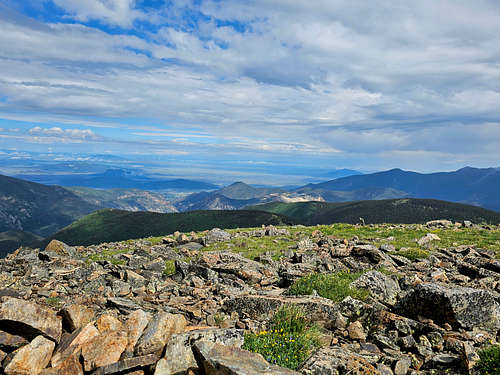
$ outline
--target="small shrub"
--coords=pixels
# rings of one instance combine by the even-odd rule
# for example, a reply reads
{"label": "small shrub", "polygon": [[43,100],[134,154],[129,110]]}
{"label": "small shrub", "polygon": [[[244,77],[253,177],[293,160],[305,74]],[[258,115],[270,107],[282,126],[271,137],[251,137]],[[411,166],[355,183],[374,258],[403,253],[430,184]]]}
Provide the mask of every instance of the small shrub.
{"label": "small shrub", "polygon": [[402,256],[412,261],[413,261],[426,258],[430,255],[428,251],[412,248],[414,249],[405,249],[394,252],[391,254]]}
{"label": "small shrub", "polygon": [[292,295],[312,295],[314,290],[321,296],[332,300],[336,302],[340,301],[348,296],[361,300],[365,300],[369,295],[369,291],[363,289],[351,288],[350,283],[356,280],[362,273],[337,272],[339,273],[313,273],[294,282],[290,287],[288,293]]}
{"label": "small shrub", "polygon": [[479,372],[479,374],[484,375],[500,375],[500,345],[494,345],[496,346],[491,346],[482,350],[478,352],[480,359],[477,364],[476,368]]}
{"label": "small shrub", "polygon": [[294,306],[282,306],[274,315],[271,322],[269,331],[262,331],[256,334],[246,334],[243,348],[247,350],[259,353],[269,362],[284,367],[292,369],[297,369],[302,362],[311,354],[311,352],[319,347],[319,331],[318,327],[310,322],[303,311]]}

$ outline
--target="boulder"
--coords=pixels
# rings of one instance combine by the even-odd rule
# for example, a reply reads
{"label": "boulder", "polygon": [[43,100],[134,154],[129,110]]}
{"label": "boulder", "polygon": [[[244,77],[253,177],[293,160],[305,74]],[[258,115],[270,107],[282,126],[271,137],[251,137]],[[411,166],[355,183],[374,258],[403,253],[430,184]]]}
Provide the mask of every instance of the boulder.
{"label": "boulder", "polygon": [[225,301],[224,306],[227,311],[236,312],[242,317],[247,317],[254,320],[263,321],[269,319],[280,306],[288,304],[298,306],[303,309],[310,318],[314,320],[328,321],[332,321],[337,318],[338,306],[332,301],[322,297],[305,296],[297,297],[291,297],[277,296],[279,297],[256,295],[244,295],[231,298]]}
{"label": "boulder", "polygon": [[99,331],[90,323],[84,327],[79,329],[71,334],[63,335],[61,341],[52,357],[51,362],[52,367],[57,367],[68,358],[77,353],[81,349],[83,345],[99,335]]}
{"label": "boulder", "polygon": [[117,331],[122,329],[122,324],[120,320],[119,320],[115,317],[109,314],[102,314],[96,322],[97,329],[98,329],[100,333],[104,333],[110,331]]}
{"label": "boulder", "polygon": [[113,331],[109,332],[106,332],[95,337],[82,345],[82,355],[84,359],[84,371],[91,371],[99,367],[115,363],[119,360],[126,347],[128,342],[127,333],[124,331]]}
{"label": "boulder", "polygon": [[120,374],[125,373],[130,374],[131,371],[154,364],[158,361],[158,356],[152,354],[148,355],[124,359],[114,363],[100,367],[93,372],[92,375],[99,375]]}
{"label": "boulder", "polygon": [[73,304],[69,306],[62,309],[60,313],[63,319],[63,326],[71,332],[86,325],[94,319],[94,311],[88,307],[80,304]]}
{"label": "boulder", "polygon": [[215,228],[209,231],[208,231],[204,239],[206,244],[209,244],[217,242],[230,241],[231,237],[230,233],[227,232],[218,228]]}
{"label": "boulder", "polygon": [[360,276],[358,279],[351,283],[351,287],[360,288],[369,290],[372,297],[391,306],[393,306],[396,302],[398,294],[401,291],[398,283],[388,276],[377,271],[369,271]]}
{"label": "boulder", "polygon": [[193,345],[193,352],[198,366],[204,375],[293,375],[298,373],[292,370],[269,364],[260,354],[254,353],[240,349],[206,341],[199,341]]}
{"label": "boulder", "polygon": [[179,314],[172,314],[164,312],[157,312],[149,322],[141,337],[139,339],[135,348],[135,355],[157,354],[160,355],[169,338],[174,334],[184,332],[187,322],[184,316]]}
{"label": "boulder", "polygon": [[137,342],[143,333],[148,324],[151,315],[147,313],[142,310],[137,310],[130,314],[125,324],[127,330],[128,338],[128,342],[127,347],[125,352],[125,356],[129,357],[133,356],[134,349]]}
{"label": "boulder", "polygon": [[62,327],[61,318],[51,309],[20,299],[9,297],[0,297],[0,327],[6,331],[18,335],[22,336],[30,340],[39,335],[45,336],[59,343],[62,331]]}
{"label": "boulder", "polygon": [[303,363],[299,369],[300,373],[307,375],[322,375],[326,374],[330,375],[347,374],[361,374],[380,375],[380,372],[373,367],[368,361],[361,356],[343,348],[335,347],[327,347],[319,350]]}
{"label": "boulder", "polygon": [[429,244],[434,241],[438,241],[442,240],[435,234],[431,233],[427,233],[426,235],[417,240],[417,244],[420,246],[426,246],[431,245]]}
{"label": "boulder", "polygon": [[57,371],[56,375],[83,375],[83,368],[79,360],[79,355],[74,354],[69,357],[63,362],[55,369]]}
{"label": "boulder", "polygon": [[207,252],[203,254],[199,262],[202,266],[209,268],[220,273],[227,273],[232,274],[245,281],[251,284],[259,283],[268,285],[278,281],[278,275],[276,271],[270,267],[263,264],[246,258],[236,253],[214,251],[216,252]]}
{"label": "boulder", "polygon": [[155,375],[168,375],[186,372],[190,368],[196,367],[196,361],[193,354],[192,347],[197,341],[207,341],[216,343],[231,347],[240,348],[244,341],[243,330],[233,329],[203,329],[177,334],[172,336],[166,345],[164,357],[158,363],[155,371]]}
{"label": "boulder", "polygon": [[55,346],[54,342],[42,336],[37,336],[31,343],[17,350],[11,361],[5,366],[4,371],[6,375],[38,375],[48,364]]}
{"label": "boulder", "polygon": [[420,316],[431,319],[440,324],[448,323],[453,327],[471,330],[474,328],[481,328],[495,335],[500,328],[500,306],[496,300],[494,295],[486,290],[462,287],[449,287],[434,283],[421,283],[412,288],[398,306],[403,313],[412,317],[416,317]]}

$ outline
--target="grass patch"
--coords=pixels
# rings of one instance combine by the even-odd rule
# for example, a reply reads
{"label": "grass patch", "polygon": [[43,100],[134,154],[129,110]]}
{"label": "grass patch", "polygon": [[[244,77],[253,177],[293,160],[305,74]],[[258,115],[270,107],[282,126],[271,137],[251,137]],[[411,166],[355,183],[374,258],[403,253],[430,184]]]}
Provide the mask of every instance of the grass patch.
{"label": "grass patch", "polygon": [[364,289],[351,288],[349,283],[351,283],[361,276],[362,273],[336,272],[338,273],[313,273],[294,282],[289,288],[288,293],[292,295],[312,295],[314,290],[321,296],[337,302],[343,300],[345,297],[350,296],[359,300],[366,300],[369,295],[369,291]]}
{"label": "grass patch", "polygon": [[418,260],[419,259],[423,259],[427,258],[430,254],[429,252],[421,249],[415,248],[411,248],[409,249],[404,249],[391,253],[394,255],[398,255],[406,258],[412,261]]}
{"label": "grass patch", "polygon": [[118,265],[122,265],[126,263],[125,259],[120,259],[117,257],[121,254],[124,254],[133,251],[133,249],[127,248],[121,249],[105,249],[98,253],[90,255],[86,258],[87,263],[94,262],[103,261],[107,261],[113,264]]}
{"label": "grass patch", "polygon": [[293,240],[280,240],[279,238],[266,236],[264,237],[248,237],[234,238],[230,241],[214,243],[203,249],[203,251],[231,251],[240,254],[245,257],[252,260],[265,253],[270,253],[273,260],[278,260],[284,254],[288,247],[297,243]]}
{"label": "grass patch", "polygon": [[165,263],[165,268],[163,272],[164,275],[166,276],[170,276],[176,273],[176,271],[175,260],[167,260]]}
{"label": "grass patch", "polygon": [[484,375],[500,375],[500,345],[496,345],[484,349],[478,352],[480,359],[477,364],[476,368],[479,372],[479,374]]}
{"label": "grass patch", "polygon": [[309,321],[306,315],[302,310],[295,306],[285,305],[280,308],[274,315],[271,321],[269,331],[262,331],[256,334],[247,334],[242,348],[254,352],[260,353],[269,362],[284,367],[292,369],[297,369],[304,360],[316,349],[320,346],[319,338],[320,334],[318,327]]}
{"label": "grass patch", "polygon": [[52,306],[50,307],[58,308],[61,306],[63,302],[61,298],[57,297],[47,297],[45,301],[47,305]]}

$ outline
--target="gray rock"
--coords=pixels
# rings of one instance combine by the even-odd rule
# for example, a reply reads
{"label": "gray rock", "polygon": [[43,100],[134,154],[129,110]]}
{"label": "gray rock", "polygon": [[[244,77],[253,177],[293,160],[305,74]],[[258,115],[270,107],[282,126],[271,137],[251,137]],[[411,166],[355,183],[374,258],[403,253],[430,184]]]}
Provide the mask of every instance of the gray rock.
{"label": "gray rock", "polygon": [[209,244],[217,242],[230,241],[231,237],[230,233],[227,232],[218,228],[214,228],[207,233],[205,237],[205,244]]}
{"label": "gray rock", "polygon": [[305,311],[311,319],[323,321],[335,321],[339,310],[336,304],[331,300],[321,297],[304,296],[300,297],[286,297],[282,296],[276,297],[270,296],[248,295],[244,295],[228,299],[224,304],[225,311],[237,312],[240,317],[247,317],[255,320],[262,321],[269,319],[272,315],[280,306],[288,304],[298,306]]}
{"label": "gray rock", "polygon": [[269,375],[273,374],[278,375],[298,375],[297,372],[284,368],[270,364],[259,354],[236,348],[205,341],[199,341],[193,345],[193,352],[198,366],[205,375]]}
{"label": "gray rock", "polygon": [[400,303],[399,307],[402,312],[412,317],[416,317],[420,316],[429,318],[440,324],[448,323],[453,326],[466,329],[481,328],[492,333],[496,334],[500,326],[500,307],[493,294],[485,290],[461,287],[456,287],[452,288],[433,283],[423,283],[418,285],[407,294]]}
{"label": "gray rock", "polygon": [[100,375],[121,374],[126,371],[128,373],[136,369],[151,365],[158,361],[158,356],[151,354],[147,355],[138,357],[124,359],[117,362],[100,367],[93,372],[92,375]]}
{"label": "gray rock", "polygon": [[300,373],[307,375],[328,375],[351,374],[365,374],[380,375],[380,372],[371,365],[366,359],[359,355],[343,348],[335,347],[327,347],[319,350],[303,363],[299,369]]}
{"label": "gray rock", "polygon": [[197,341],[207,341],[216,343],[231,347],[240,348],[244,341],[243,334],[243,330],[233,329],[204,329],[202,330],[196,330],[174,335],[170,338],[165,348],[164,358],[161,359],[156,366],[155,375],[167,375],[183,373],[190,368],[196,367],[197,364],[193,354],[192,347]]}
{"label": "gray rock", "polygon": [[373,297],[380,301],[392,306],[397,302],[397,294],[401,291],[398,283],[388,276],[377,271],[370,271],[362,275],[350,285],[353,287],[358,288],[368,289]]}
{"label": "gray rock", "polygon": [[187,324],[187,322],[183,315],[177,314],[171,314],[163,312],[158,312],[152,317],[142,335],[139,339],[136,345],[135,350],[135,355],[160,354],[170,337],[174,334],[183,332]]}

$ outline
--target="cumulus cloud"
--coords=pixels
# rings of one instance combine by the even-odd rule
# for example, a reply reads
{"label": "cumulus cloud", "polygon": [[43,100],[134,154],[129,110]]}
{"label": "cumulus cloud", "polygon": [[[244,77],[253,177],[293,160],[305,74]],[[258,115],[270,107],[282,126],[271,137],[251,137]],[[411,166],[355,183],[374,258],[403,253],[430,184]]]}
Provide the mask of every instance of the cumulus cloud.
{"label": "cumulus cloud", "polygon": [[[116,119],[115,126],[120,126],[120,119],[149,117],[158,123],[152,131],[160,134],[162,124],[169,124],[165,134],[182,134],[180,141],[194,153],[201,145],[227,153],[233,150],[252,149],[271,158],[277,152],[293,154],[323,154],[346,166],[362,168],[363,160],[371,153],[370,163],[386,166],[390,153],[418,156],[424,165],[436,165],[428,161],[440,153],[440,161],[458,164],[459,156],[486,163],[485,151],[497,148],[500,89],[500,22],[500,5],[497,1],[459,2],[452,0],[411,2],[400,4],[385,0],[360,3],[344,0],[288,0],[176,1],[155,9],[140,8],[139,3],[131,0],[54,1],[66,12],[66,16],[83,23],[90,20],[130,28],[147,13],[155,24],[147,31],[137,28],[134,33],[111,33],[88,24],[65,23],[66,18],[53,23],[22,22],[0,13],[0,72],[0,97],[9,96],[9,104],[0,102],[0,111],[9,116],[64,116],[74,123],[85,122],[86,126],[105,126],[97,120],[103,117]],[[124,130],[149,140],[149,131],[138,125],[123,125]],[[171,128],[194,128],[203,136],[195,137]],[[68,138],[77,139],[83,135],[64,134]]]}
{"label": "cumulus cloud", "polygon": [[123,27],[129,27],[133,24],[134,20],[143,16],[143,13],[135,9],[135,0],[88,0],[84,1],[76,0],[54,0],[54,3],[68,12],[69,16],[79,21],[98,20],[113,25],[117,25]]}

